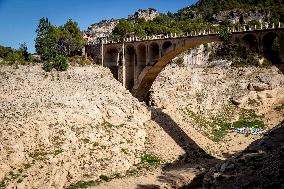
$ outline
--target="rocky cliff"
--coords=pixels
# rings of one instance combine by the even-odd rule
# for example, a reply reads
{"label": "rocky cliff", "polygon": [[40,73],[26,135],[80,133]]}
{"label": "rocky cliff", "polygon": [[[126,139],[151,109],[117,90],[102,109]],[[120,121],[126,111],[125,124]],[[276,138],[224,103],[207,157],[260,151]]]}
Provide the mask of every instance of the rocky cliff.
{"label": "rocky cliff", "polygon": [[[106,37],[110,36],[115,26],[119,23],[119,19],[111,19],[109,20],[104,20],[98,23],[96,23],[92,25],[85,31],[84,32],[84,38],[87,42],[91,42],[94,41],[99,38]],[[140,19],[148,20],[152,20],[160,14],[156,9],[151,8],[143,10],[141,9],[140,9],[133,14],[128,16],[127,20],[134,22],[138,21]]]}

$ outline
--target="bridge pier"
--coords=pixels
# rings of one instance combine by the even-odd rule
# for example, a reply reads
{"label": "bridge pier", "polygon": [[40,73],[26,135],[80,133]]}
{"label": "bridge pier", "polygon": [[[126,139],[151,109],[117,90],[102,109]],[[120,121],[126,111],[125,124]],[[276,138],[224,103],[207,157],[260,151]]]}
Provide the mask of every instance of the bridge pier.
{"label": "bridge pier", "polygon": [[280,38],[280,58],[281,64],[284,64],[284,34],[283,32]]}

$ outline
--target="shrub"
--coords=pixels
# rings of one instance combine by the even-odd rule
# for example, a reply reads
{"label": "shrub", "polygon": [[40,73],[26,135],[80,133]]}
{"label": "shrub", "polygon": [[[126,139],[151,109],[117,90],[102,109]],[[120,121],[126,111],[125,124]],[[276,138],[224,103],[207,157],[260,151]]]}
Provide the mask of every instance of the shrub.
{"label": "shrub", "polygon": [[172,62],[181,67],[185,66],[184,65],[184,61],[183,57],[180,57],[176,59]]}
{"label": "shrub", "polygon": [[161,159],[158,157],[152,154],[144,154],[141,158],[141,163],[147,163],[151,165],[157,165],[161,163],[162,163]]}
{"label": "shrub", "polygon": [[69,186],[65,188],[67,189],[73,189],[86,188],[88,187],[97,185],[95,181],[78,181],[77,183],[73,183]]}
{"label": "shrub", "polygon": [[43,65],[43,67],[42,67],[44,71],[49,72],[51,71],[53,67],[52,64],[53,63],[48,62],[44,62]]}
{"label": "shrub", "polygon": [[55,58],[53,65],[53,69],[54,68],[58,71],[66,71],[68,68],[68,64],[64,56],[60,55],[57,55]]}
{"label": "shrub", "polygon": [[101,175],[99,178],[104,181],[109,182],[111,180],[108,176],[104,175]]}
{"label": "shrub", "polygon": [[229,32],[227,27],[224,26],[220,28],[220,33],[219,34],[220,40],[226,44],[228,44],[231,38],[231,35],[233,35]]}

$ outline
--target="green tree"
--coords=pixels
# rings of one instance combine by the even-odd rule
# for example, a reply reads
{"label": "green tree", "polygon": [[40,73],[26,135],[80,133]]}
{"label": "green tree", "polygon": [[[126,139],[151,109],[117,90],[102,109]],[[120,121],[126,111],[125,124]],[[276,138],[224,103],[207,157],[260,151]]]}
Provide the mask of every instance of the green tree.
{"label": "green tree", "polygon": [[278,36],[273,40],[272,46],[272,50],[276,52],[279,52],[280,50],[280,40]]}
{"label": "green tree", "polygon": [[133,23],[130,22],[125,19],[121,19],[114,29],[112,33],[114,38],[118,39],[122,39],[121,40],[127,37],[130,37],[134,32],[134,27]]}
{"label": "green tree", "polygon": [[35,42],[35,47],[37,54],[39,54],[43,60],[52,60],[56,55],[56,27],[51,25],[51,24],[47,18],[41,18],[39,22],[39,24],[36,30],[37,36]]}
{"label": "green tree", "polygon": [[26,43],[21,43],[23,44],[20,44],[19,50],[18,50],[20,54],[21,57],[26,61],[30,61],[31,60],[31,56],[29,52],[28,53],[28,49]]}
{"label": "green tree", "polygon": [[82,33],[80,30],[79,26],[78,28],[78,23],[73,21],[74,20],[69,19],[63,27],[62,35],[58,42],[61,40],[65,41],[66,42],[62,44],[66,44],[66,48],[68,51],[68,55],[71,56],[77,55],[80,54],[82,49],[84,45],[84,41]]}
{"label": "green tree", "polygon": [[231,33],[229,32],[227,27],[226,26],[222,26],[220,29],[219,38],[220,36],[221,41],[225,43],[226,44],[228,44],[231,38]]}

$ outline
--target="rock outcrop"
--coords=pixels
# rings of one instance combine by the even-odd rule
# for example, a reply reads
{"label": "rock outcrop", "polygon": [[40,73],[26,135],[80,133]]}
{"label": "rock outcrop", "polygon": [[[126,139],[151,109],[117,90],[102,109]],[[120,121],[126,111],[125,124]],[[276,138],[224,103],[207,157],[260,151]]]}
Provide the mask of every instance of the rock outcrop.
{"label": "rock outcrop", "polygon": [[229,159],[219,164],[218,164],[205,174],[204,178],[201,184],[203,187],[201,188],[232,188],[236,189],[247,188],[284,188],[284,180],[283,176],[284,170],[284,160],[283,162],[284,152],[283,148],[284,140],[284,124],[283,122],[277,126],[269,135],[264,137],[253,143],[246,149],[242,153],[235,155],[235,157]]}
{"label": "rock outcrop", "polygon": [[191,65],[182,67],[172,64],[165,68],[154,83],[152,89],[150,105],[163,109],[184,131],[187,131],[188,135],[199,145],[209,153],[220,157],[224,154],[230,154],[243,149],[258,137],[251,136],[246,138],[240,135],[235,135],[229,132],[221,141],[213,142],[214,138],[210,136],[210,129],[218,129],[218,125],[210,123],[217,118],[222,120],[227,119],[231,122],[238,120],[240,111],[248,109],[255,111],[256,114],[262,116],[268,128],[271,128],[281,121],[282,115],[277,113],[274,109],[284,101],[284,92],[283,88],[284,76],[280,73],[276,67],[266,68],[249,67],[247,68],[238,68],[227,66],[222,66],[199,68],[192,68]]}
{"label": "rock outcrop", "polygon": [[153,8],[149,8],[147,9],[143,9],[145,10],[140,9],[136,12],[133,14],[128,16],[128,20],[130,21],[134,21],[134,22],[139,20],[140,19],[145,19],[146,21],[151,20],[152,20],[161,14],[155,9]]}
{"label": "rock outcrop", "polygon": [[[93,24],[85,31],[84,32],[84,38],[87,42],[91,42],[96,40],[96,39],[110,36],[112,32],[115,27],[119,22],[119,19],[112,19],[108,20],[104,20],[98,23]],[[139,19],[152,20],[160,14],[156,9],[151,8],[143,10],[141,9],[140,9],[136,12],[133,14],[128,16],[128,21],[135,22],[139,20]]]}

